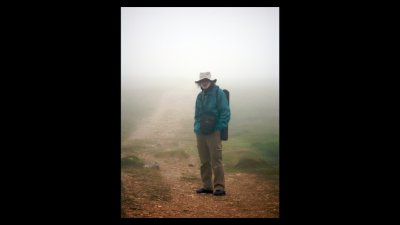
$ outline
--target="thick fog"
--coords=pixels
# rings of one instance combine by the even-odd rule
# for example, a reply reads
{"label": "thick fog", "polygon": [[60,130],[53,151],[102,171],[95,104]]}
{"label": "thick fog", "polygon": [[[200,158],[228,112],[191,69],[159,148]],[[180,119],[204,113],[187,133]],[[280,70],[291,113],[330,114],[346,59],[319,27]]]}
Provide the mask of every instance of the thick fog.
{"label": "thick fog", "polygon": [[277,87],[279,80],[279,7],[234,7],[230,8],[212,7],[163,7],[157,8],[136,7],[132,8],[122,7],[121,12],[121,58],[122,84],[123,88],[134,88],[138,86],[171,87],[192,86],[198,78],[200,72],[209,71],[220,84],[229,88],[237,86],[260,86]]}
{"label": "thick fog", "polygon": [[[160,108],[159,101],[168,101],[170,110],[179,109],[188,109],[185,114],[180,115],[180,121],[188,121],[183,126],[192,127],[195,99],[197,94],[201,91],[194,82],[199,79],[200,72],[211,72],[213,79],[217,79],[217,85],[230,91],[232,116],[230,125],[232,129],[232,134],[247,124],[252,131],[251,126],[268,125],[267,129],[278,133],[279,91],[279,7],[274,7],[162,7],[121,7],[121,80],[122,120],[123,138],[133,131],[139,119],[145,116],[154,114]],[[179,96],[184,96],[184,99],[178,100]],[[173,112],[177,118],[179,112]],[[261,114],[268,114],[268,118]]]}

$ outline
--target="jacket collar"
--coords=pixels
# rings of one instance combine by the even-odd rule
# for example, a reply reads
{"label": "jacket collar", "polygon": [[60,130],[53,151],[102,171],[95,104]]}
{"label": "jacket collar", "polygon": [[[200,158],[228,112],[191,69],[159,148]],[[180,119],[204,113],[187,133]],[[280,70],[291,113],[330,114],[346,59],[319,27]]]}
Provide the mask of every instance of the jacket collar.
{"label": "jacket collar", "polygon": [[211,91],[209,90],[212,90],[216,85],[214,83],[210,83],[212,84],[206,89],[201,88],[204,93],[207,93]]}

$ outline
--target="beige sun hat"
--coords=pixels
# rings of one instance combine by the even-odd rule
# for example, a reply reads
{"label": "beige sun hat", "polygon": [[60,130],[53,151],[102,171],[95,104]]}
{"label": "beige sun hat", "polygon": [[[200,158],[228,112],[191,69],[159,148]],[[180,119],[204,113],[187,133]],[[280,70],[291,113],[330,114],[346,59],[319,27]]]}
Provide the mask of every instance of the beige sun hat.
{"label": "beige sun hat", "polygon": [[201,72],[199,78],[199,80],[197,81],[195,81],[195,83],[199,83],[201,80],[206,79],[207,79],[213,82],[214,84],[217,80],[218,79],[211,80],[211,73],[209,72]]}

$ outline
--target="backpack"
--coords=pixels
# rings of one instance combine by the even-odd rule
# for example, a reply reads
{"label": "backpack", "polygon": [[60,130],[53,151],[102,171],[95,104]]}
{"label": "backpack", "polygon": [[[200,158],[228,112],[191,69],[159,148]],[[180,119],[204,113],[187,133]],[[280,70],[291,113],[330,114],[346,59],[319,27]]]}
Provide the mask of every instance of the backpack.
{"label": "backpack", "polygon": [[[229,140],[228,139],[228,127],[225,128],[220,131],[221,139],[223,141]],[[223,91],[225,94],[227,98],[228,104],[229,106],[229,91],[227,89],[223,89]]]}

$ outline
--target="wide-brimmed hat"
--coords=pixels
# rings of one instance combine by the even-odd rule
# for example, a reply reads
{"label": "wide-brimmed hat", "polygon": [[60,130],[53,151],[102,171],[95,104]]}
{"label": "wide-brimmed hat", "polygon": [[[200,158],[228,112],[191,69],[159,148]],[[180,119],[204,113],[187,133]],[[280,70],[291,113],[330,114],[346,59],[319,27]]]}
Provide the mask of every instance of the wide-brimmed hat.
{"label": "wide-brimmed hat", "polygon": [[218,79],[211,80],[211,73],[209,72],[201,72],[199,78],[199,80],[197,81],[195,81],[195,83],[199,83],[201,80],[206,79],[207,79],[213,82],[214,84],[217,80]]}

